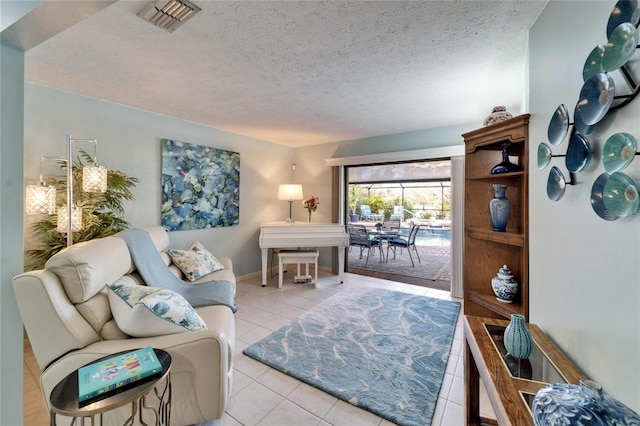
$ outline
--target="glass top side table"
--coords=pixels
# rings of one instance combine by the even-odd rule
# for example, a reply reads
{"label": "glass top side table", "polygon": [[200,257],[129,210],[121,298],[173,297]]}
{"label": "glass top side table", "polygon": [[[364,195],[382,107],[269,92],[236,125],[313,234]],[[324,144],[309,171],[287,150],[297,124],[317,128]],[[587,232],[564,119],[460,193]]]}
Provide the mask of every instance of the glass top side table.
{"label": "glass top side table", "polygon": [[[466,346],[465,355],[466,418],[469,425],[491,424],[524,426],[533,424],[533,418],[529,407],[531,398],[542,388],[551,383],[579,383],[585,376],[564,354],[538,326],[528,323],[527,327],[533,338],[534,347],[529,359],[521,360],[508,356],[502,340],[508,321],[503,320],[470,316],[464,316],[464,326]],[[480,377],[484,384],[497,421],[480,417],[479,399]]]}
{"label": "glass top side table", "polygon": [[[83,419],[89,417],[93,426],[95,416],[99,415],[100,425],[104,424],[102,416],[106,412],[131,403],[131,414],[124,424],[129,425],[133,424],[137,414],[142,424],[147,424],[142,421],[143,410],[154,415],[155,425],[166,426],[170,425],[171,383],[170,379],[171,357],[166,351],[154,348],[155,353],[162,366],[161,374],[145,378],[110,392],[95,400],[88,403],[79,403],[78,392],[78,368],[56,384],[50,395],[50,426],[56,426],[56,415],[72,417],[72,424],[76,424],[76,420],[83,424]],[[146,398],[152,391],[157,400],[157,406],[147,405]],[[123,351],[94,360],[91,363],[129,352]]]}

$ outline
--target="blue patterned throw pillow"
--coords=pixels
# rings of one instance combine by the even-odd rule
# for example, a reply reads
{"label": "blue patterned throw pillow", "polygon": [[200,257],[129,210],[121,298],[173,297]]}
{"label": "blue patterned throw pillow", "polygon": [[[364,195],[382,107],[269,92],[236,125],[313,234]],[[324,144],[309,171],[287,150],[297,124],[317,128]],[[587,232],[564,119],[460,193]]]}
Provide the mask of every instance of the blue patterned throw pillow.
{"label": "blue patterned throw pillow", "polygon": [[213,254],[211,254],[199,241],[194,241],[189,250],[183,250],[169,249],[167,252],[172,260],[185,275],[189,281],[195,281],[210,273],[224,269],[224,267]]}
{"label": "blue patterned throw pillow", "polygon": [[113,316],[119,328],[128,335],[135,337],[142,337],[198,331],[207,329],[205,323],[195,310],[180,294],[168,289],[135,285],[127,285],[115,283],[108,286],[108,296]]}

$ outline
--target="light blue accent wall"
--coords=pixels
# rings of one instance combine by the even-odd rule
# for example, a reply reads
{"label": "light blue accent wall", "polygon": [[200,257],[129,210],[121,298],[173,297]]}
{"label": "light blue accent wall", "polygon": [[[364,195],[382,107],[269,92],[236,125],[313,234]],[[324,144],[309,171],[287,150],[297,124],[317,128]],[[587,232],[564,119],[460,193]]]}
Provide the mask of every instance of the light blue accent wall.
{"label": "light blue accent wall", "polygon": [[24,16],[34,9],[43,1],[39,0],[4,0],[0,2],[0,31],[3,31]]}
{"label": "light blue accent wall", "polygon": [[[586,170],[576,175],[577,183],[567,187],[565,197],[556,203],[546,197],[546,183],[550,167],[537,171],[536,158],[538,144],[547,140],[547,127],[554,111],[562,102],[569,108],[571,119],[582,85],[582,69],[586,58],[594,47],[606,41],[606,24],[616,1],[550,1],[530,31],[530,109],[531,115],[530,142],[530,321],[541,326],[589,378],[599,382],[606,392],[636,411],[640,412],[640,286],[640,219],[638,215],[613,222],[604,221],[595,214],[590,204],[590,191],[594,181],[604,170],[602,163],[602,149],[607,137],[622,130],[640,138],[640,98],[620,110],[609,113],[588,138],[594,152],[592,162]],[[637,157],[625,172],[640,185],[640,162]],[[566,139],[562,145],[552,147],[553,154],[565,154],[568,143]],[[563,158],[554,158],[551,164],[559,167],[568,178]],[[617,95],[626,89],[621,86],[616,89]]]}
{"label": "light blue accent wall", "polygon": [[[416,131],[394,134],[337,142],[328,146],[334,147],[329,158],[335,158],[385,153],[390,152],[414,150],[447,146],[463,145],[464,141],[461,135],[466,132],[476,129],[483,123],[473,123],[469,124],[443,127]],[[301,152],[314,148],[300,148]]]}
{"label": "light blue accent wall", "polygon": [[[40,155],[64,155],[66,133],[78,138],[98,138],[98,159],[101,165],[118,169],[141,180],[135,190],[136,200],[126,204],[126,218],[134,227],[160,223],[160,162],[161,152],[160,139],[167,138],[241,152],[241,213],[239,226],[198,231],[180,231],[171,233],[172,246],[186,248],[195,238],[213,249],[215,255],[232,257],[237,275],[249,274],[260,270],[258,243],[259,226],[262,222],[285,219],[289,205],[276,200],[278,184],[293,181],[303,184],[305,196],[317,195],[322,201],[313,221],[329,222],[331,217],[331,170],[323,159],[342,156],[401,151],[462,144],[461,134],[478,126],[476,125],[456,126],[327,144],[295,149],[241,136],[167,116],[148,112],[105,101],[27,83],[25,87],[25,149],[32,154],[25,158],[25,184],[36,183],[38,176]],[[25,216],[25,238],[27,249],[37,243],[31,237],[30,228],[36,217]],[[296,202],[293,207],[293,218],[298,221],[307,220],[306,211]],[[321,265],[328,266],[329,256],[322,256]],[[296,171],[290,170],[293,162],[297,163]],[[224,248],[220,247],[220,241],[225,241]]]}
{"label": "light blue accent wall", "polygon": [[[240,222],[237,226],[199,230],[170,232],[170,237],[173,248],[186,249],[195,240],[200,241],[217,256],[232,258],[237,276],[246,275],[260,270],[261,260],[258,239],[260,224],[267,221],[282,220],[288,216],[288,204],[277,200],[277,184],[292,181],[293,149],[167,116],[137,109],[110,102],[32,84],[25,83],[25,184],[32,184],[38,181],[40,155],[65,156],[66,134],[76,138],[98,139],[98,162],[105,167],[120,170],[141,180],[134,189],[135,201],[125,203],[126,218],[133,227],[161,224],[161,139],[165,138],[239,152],[240,156]],[[28,248],[37,243],[31,239],[29,229],[34,220],[34,216],[25,216],[26,244]]]}
{"label": "light blue accent wall", "polygon": [[22,402],[23,331],[12,288],[11,278],[22,272],[23,248],[22,216],[23,196],[23,167],[23,98],[24,52],[0,43],[0,276],[0,425],[22,425]]}

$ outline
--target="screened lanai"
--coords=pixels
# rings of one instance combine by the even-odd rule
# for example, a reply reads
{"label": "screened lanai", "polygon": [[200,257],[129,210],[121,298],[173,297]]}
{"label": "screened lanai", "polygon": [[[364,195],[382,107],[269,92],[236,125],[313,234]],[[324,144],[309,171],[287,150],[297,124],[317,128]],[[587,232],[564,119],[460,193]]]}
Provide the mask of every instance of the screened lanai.
{"label": "screened lanai", "polygon": [[[346,266],[350,272],[380,277],[423,286],[445,289],[450,288],[451,262],[451,164],[449,159],[440,160],[347,167],[349,225],[363,226],[369,230],[370,238],[377,239],[372,248],[350,247]],[[406,248],[394,251],[387,238],[379,238],[376,233],[379,226],[399,216],[401,223],[397,238],[408,239],[411,226],[420,225],[410,257]]]}

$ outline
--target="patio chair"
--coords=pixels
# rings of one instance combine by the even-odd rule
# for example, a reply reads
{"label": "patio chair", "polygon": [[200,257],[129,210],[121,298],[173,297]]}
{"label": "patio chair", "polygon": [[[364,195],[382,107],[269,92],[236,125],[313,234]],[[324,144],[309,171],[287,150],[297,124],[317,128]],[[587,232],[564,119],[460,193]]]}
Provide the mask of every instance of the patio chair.
{"label": "patio chair", "polygon": [[400,221],[404,221],[404,206],[394,206],[393,212],[390,217],[390,219],[396,219]]}
{"label": "patio chair", "polygon": [[392,217],[388,220],[385,220],[382,224],[381,230],[384,231],[395,231],[397,234],[400,230],[401,223],[400,219],[397,219]]}
{"label": "patio chair", "polygon": [[419,230],[421,225],[413,224],[409,234],[408,238],[396,237],[387,241],[387,253],[386,257],[388,262],[389,256],[389,248],[393,249],[394,258],[395,260],[396,252],[396,248],[407,248],[410,258],[412,266],[416,267],[415,266],[411,253],[411,248],[412,246],[420,263],[421,261],[415,243],[416,235]]}
{"label": "patio chair", "polygon": [[[349,251],[354,246],[359,247],[360,251],[360,259],[362,259],[364,250],[367,249],[367,256],[365,264],[365,268],[368,264],[368,261],[371,250],[377,247],[380,248],[380,240],[373,235],[372,236],[364,225],[348,225],[349,237]],[[382,262],[382,252],[380,249],[380,257]]]}
{"label": "patio chair", "polygon": [[377,234],[377,238],[384,242],[397,237],[400,231],[401,224],[399,219],[390,219],[384,221],[380,224],[376,224]]}
{"label": "patio chair", "polygon": [[371,209],[369,205],[361,205],[360,208],[360,216],[362,220],[373,220],[373,215]]}

